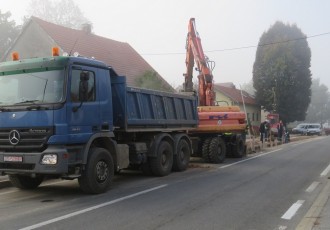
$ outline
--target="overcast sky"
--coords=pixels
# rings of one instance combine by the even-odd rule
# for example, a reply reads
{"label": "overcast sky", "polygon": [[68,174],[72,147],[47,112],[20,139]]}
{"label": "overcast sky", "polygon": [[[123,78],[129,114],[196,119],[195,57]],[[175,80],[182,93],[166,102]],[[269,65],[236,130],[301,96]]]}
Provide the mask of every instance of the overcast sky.
{"label": "overcast sky", "polygon": [[[201,37],[204,50],[207,56],[217,63],[213,72],[215,83],[232,82],[238,86],[251,81],[253,65],[255,58],[256,48],[241,48],[256,46],[263,32],[267,31],[276,21],[297,25],[308,38],[308,42],[312,52],[311,69],[314,78],[319,78],[321,83],[326,85],[330,89],[330,0],[324,0],[92,0],[74,0],[84,14],[93,24],[93,32],[98,35],[128,43],[166,80],[173,86],[177,86],[183,83],[183,74],[185,70],[185,46],[188,22],[191,17],[195,17],[197,30]],[[1,0],[0,8],[2,12],[10,11],[14,20],[19,24],[23,16],[27,14],[26,10],[29,5],[29,0]]]}

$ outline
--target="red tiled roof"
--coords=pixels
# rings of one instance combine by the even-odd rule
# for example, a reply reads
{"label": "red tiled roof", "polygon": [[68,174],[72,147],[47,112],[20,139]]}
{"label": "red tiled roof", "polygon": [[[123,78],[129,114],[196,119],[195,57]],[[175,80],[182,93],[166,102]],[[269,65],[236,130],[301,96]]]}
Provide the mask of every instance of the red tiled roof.
{"label": "red tiled roof", "polygon": [[[31,20],[35,21],[54,41],[64,52],[71,53],[78,52],[80,55],[88,57],[93,57],[104,62],[113,68],[120,75],[125,75],[127,80],[128,85],[135,85],[135,78],[144,74],[147,70],[156,71],[127,43],[117,41],[99,36],[85,31],[68,28],[45,21],[36,17],[31,17]],[[162,77],[158,75],[164,83],[172,88]]]}
{"label": "red tiled roof", "polygon": [[[232,100],[241,103],[243,103],[241,92],[241,90],[239,90],[233,87],[227,87],[220,84],[214,84],[214,90],[218,91],[222,93],[226,96],[230,98]],[[257,103],[255,99],[246,92],[247,91],[242,90],[242,92],[244,99],[244,103],[253,105],[257,105]]]}

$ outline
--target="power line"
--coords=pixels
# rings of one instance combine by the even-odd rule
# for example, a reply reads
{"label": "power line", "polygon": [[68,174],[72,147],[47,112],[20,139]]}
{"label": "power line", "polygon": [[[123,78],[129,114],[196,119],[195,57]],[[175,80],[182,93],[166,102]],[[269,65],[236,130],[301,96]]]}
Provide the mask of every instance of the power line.
{"label": "power line", "polygon": [[[220,52],[229,51],[246,49],[253,48],[261,47],[279,44],[286,43],[294,41],[303,40],[311,38],[313,38],[328,35],[330,35],[330,32],[325,32],[327,33],[324,33],[308,36],[298,38],[294,39],[290,39],[282,41],[275,42],[257,45],[243,46],[242,47],[230,48],[223,49],[209,50],[204,51],[205,53]],[[187,54],[184,52],[171,52],[167,53],[152,53],[140,54],[145,56],[150,55],[150,56],[153,55],[157,56],[157,55],[161,56],[162,55],[178,55]]]}

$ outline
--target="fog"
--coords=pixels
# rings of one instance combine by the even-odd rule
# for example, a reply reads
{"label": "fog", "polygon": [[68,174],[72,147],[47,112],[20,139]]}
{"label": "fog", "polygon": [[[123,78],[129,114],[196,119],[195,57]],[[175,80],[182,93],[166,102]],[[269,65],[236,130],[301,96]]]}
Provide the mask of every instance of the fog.
{"label": "fog", "polygon": [[[311,69],[314,78],[319,78],[321,83],[330,88],[330,32],[329,24],[330,20],[330,1],[324,0],[315,1],[305,0],[253,0],[249,1],[229,0],[207,0],[203,1],[191,0],[169,0],[165,1],[155,0],[94,0],[93,2],[84,0],[73,0],[93,24],[93,32],[98,35],[128,43],[166,80],[173,86],[177,86],[183,83],[183,74],[185,70],[185,47],[188,22],[192,16],[196,19],[197,30],[201,37],[204,50],[207,56],[216,63],[213,75],[216,83],[227,82],[234,82],[237,86],[251,81],[253,64],[255,59],[256,47],[263,32],[267,31],[277,20],[287,23],[296,24],[308,38],[308,42],[312,52]],[[26,15],[29,1],[10,0],[1,2],[1,11],[10,11],[13,19],[19,23],[24,15]]]}

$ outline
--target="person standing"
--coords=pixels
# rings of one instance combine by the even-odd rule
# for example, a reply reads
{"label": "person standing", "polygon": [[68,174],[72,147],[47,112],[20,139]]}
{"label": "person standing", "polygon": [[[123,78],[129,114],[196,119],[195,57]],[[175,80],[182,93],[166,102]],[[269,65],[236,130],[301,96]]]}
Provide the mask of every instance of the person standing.
{"label": "person standing", "polygon": [[265,130],[265,141],[269,141],[270,137],[270,124],[269,120],[267,120],[264,122]]}
{"label": "person standing", "polygon": [[277,126],[277,132],[278,130],[277,136],[278,134],[278,140],[281,141],[282,141],[283,132],[284,128],[283,130],[283,125],[282,120],[280,120]]}
{"label": "person standing", "polygon": [[267,122],[265,121],[261,123],[259,128],[260,136],[260,141],[263,143],[265,139],[265,133],[266,129],[265,131],[266,125]]}

